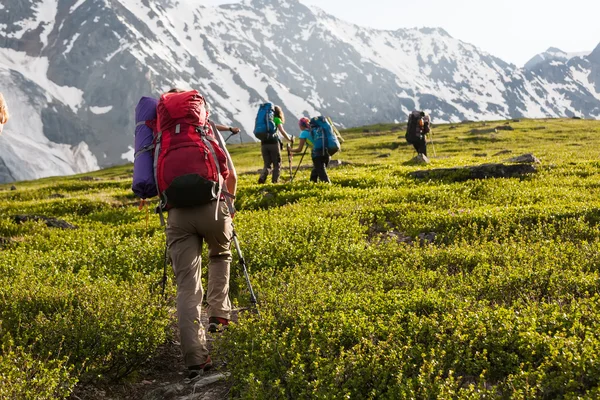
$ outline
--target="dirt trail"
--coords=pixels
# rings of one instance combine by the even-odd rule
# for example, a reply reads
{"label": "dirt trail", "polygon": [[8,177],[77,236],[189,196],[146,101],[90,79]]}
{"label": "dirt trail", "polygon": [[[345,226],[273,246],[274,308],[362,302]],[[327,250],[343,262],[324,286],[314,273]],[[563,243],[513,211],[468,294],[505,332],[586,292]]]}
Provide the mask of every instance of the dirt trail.
{"label": "dirt trail", "polygon": [[[69,400],[219,400],[228,399],[231,385],[227,378],[229,374],[226,368],[221,361],[213,359],[215,368],[207,372],[196,382],[188,384],[184,383],[187,373],[183,361],[178,342],[174,340],[170,340],[159,348],[156,355],[142,367],[140,371],[134,377],[130,377],[126,383],[105,383],[98,385],[79,385],[71,396]],[[206,329],[208,323],[208,317],[203,309],[202,316],[202,322]],[[175,321],[172,327],[173,338],[179,338]],[[208,346],[211,350],[213,338],[207,333]],[[232,313],[232,321],[237,322],[237,310]]]}

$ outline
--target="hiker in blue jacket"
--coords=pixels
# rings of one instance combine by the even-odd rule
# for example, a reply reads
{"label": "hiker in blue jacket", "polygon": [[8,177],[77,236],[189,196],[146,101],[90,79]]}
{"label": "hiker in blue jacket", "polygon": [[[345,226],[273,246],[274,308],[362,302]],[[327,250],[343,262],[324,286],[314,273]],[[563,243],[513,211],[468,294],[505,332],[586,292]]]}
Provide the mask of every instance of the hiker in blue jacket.
{"label": "hiker in blue jacket", "polygon": [[[313,164],[313,168],[311,172],[310,179],[313,182],[318,182],[320,179],[322,182],[331,183],[326,169],[329,163],[330,157],[326,151],[324,155],[320,152],[316,155],[314,151],[311,153]],[[311,138],[312,138],[311,134],[310,119],[303,116],[298,122],[301,133],[300,132],[298,147],[289,149],[291,153],[299,153],[303,151],[305,144],[312,147]]]}

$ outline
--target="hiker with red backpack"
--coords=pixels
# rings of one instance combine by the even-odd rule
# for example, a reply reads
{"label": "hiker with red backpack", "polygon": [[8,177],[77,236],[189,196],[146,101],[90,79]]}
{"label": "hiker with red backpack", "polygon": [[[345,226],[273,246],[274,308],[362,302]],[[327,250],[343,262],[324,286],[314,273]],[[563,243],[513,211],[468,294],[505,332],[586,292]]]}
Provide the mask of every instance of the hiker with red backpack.
{"label": "hiker with red backpack", "polygon": [[[142,199],[158,194],[160,200],[159,211],[168,210],[168,217],[166,227],[167,242],[177,286],[177,311],[181,347],[185,364],[189,371],[188,380],[196,378],[204,371],[213,367],[206,343],[205,332],[201,322],[201,308],[203,297],[203,288],[201,282],[201,253],[203,242],[207,243],[209,255],[207,296],[209,323],[208,332],[218,332],[229,324],[231,309],[229,294],[230,265],[232,258],[230,246],[234,235],[232,219],[234,211],[233,202],[236,193],[237,177],[235,169],[217,125],[210,121],[205,100],[196,90],[186,91],[173,89],[161,96],[159,101],[146,97],[142,98],[136,109],[136,156],[132,189]],[[153,180],[156,185],[155,191],[147,184]],[[149,162],[153,163],[152,169],[148,169]],[[149,143],[149,135],[155,138]],[[153,178],[148,176],[153,171]]]}
{"label": "hiker with red backpack", "polygon": [[261,153],[264,164],[263,168],[257,183],[264,184],[268,176],[272,172],[272,183],[277,183],[279,179],[281,168],[281,152],[283,145],[279,133],[289,142],[293,144],[293,137],[286,132],[283,126],[285,122],[285,118],[281,107],[272,105],[272,103],[265,103],[260,106],[256,120],[254,134],[261,142]]}

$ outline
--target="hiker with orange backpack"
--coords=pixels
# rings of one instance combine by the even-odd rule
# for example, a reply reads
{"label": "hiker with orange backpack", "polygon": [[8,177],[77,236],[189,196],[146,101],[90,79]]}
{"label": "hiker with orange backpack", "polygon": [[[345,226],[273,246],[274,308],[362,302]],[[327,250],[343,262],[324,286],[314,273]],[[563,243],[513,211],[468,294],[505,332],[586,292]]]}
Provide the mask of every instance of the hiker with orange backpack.
{"label": "hiker with orange backpack", "polygon": [[204,98],[196,90],[188,91],[173,89],[161,96],[156,109],[157,113],[154,165],[155,176],[162,209],[169,210],[166,230],[168,246],[177,285],[177,310],[181,347],[185,364],[189,372],[187,380],[192,381],[213,366],[206,344],[205,332],[200,319],[203,294],[201,279],[201,253],[203,241],[207,243],[209,257],[207,295],[209,321],[208,332],[218,332],[229,324],[231,309],[229,294],[230,263],[232,259],[230,246],[233,236],[233,199],[236,193],[237,177],[232,160],[216,125],[209,119]]}

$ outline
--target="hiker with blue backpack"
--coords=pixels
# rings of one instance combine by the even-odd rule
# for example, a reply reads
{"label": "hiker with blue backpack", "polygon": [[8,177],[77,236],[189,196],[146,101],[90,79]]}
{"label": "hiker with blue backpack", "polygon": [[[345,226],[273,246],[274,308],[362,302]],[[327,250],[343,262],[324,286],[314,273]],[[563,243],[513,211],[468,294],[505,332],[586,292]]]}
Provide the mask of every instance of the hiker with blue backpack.
{"label": "hiker with blue backpack", "polygon": [[272,172],[272,183],[277,183],[279,179],[281,168],[281,152],[283,145],[279,133],[288,141],[293,144],[293,137],[286,132],[283,126],[285,119],[282,109],[278,106],[275,106],[271,103],[265,103],[260,106],[256,119],[255,125],[254,134],[261,142],[261,153],[264,164],[263,168],[257,183],[264,184],[268,176]]}
{"label": "hiker with blue backpack", "polygon": [[330,157],[342,148],[331,124],[325,117],[320,116],[310,119],[303,117],[298,122],[301,132],[299,139],[298,147],[289,149],[291,153],[301,153],[306,145],[312,148],[311,155],[313,163],[313,168],[309,179],[313,182],[323,181],[321,182],[331,183],[327,173],[327,167],[330,161]]}

